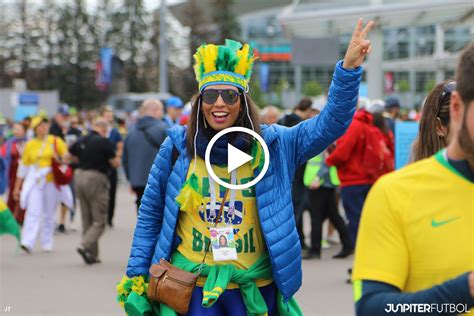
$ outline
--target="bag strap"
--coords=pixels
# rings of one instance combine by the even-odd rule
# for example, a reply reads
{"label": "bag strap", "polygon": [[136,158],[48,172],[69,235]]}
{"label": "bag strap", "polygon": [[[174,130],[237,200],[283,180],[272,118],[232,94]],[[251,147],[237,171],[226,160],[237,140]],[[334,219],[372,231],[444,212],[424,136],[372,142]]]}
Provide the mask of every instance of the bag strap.
{"label": "bag strap", "polygon": [[[46,142],[48,142],[48,139],[46,139],[46,140],[42,142],[42,144],[38,153],[38,158],[42,155],[44,151],[46,146]],[[38,169],[39,165],[39,159],[37,159],[36,163],[33,165],[36,166]]]}
{"label": "bag strap", "polygon": [[58,154],[57,149],[57,136],[52,136],[54,137],[53,140],[53,147],[54,153],[57,155]]}
{"label": "bag strap", "polygon": [[[222,200],[219,211],[214,223],[214,227],[216,227],[218,222],[222,215],[225,205],[225,201],[229,192],[229,190],[227,187]],[[209,241],[209,244],[207,245],[205,253],[198,270],[198,275],[200,275],[203,266],[208,253],[209,252],[211,243]]]}

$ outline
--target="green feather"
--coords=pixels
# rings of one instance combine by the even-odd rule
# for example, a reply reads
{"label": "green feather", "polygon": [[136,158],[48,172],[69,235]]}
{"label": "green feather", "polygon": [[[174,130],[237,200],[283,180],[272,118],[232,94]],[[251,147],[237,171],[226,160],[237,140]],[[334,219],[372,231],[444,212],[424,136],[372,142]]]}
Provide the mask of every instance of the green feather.
{"label": "green feather", "polygon": [[196,192],[200,193],[199,186],[199,180],[198,176],[194,173],[192,173],[190,177],[187,181],[190,187]]}
{"label": "green feather", "polygon": [[240,42],[229,39],[226,39],[225,41],[225,45],[232,51],[236,51],[242,48],[243,46]]}

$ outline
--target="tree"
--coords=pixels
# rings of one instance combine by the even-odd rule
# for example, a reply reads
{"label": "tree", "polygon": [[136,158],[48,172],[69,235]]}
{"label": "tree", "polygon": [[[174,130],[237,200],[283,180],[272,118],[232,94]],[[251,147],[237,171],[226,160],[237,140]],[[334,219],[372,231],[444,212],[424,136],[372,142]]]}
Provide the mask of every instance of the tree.
{"label": "tree", "polygon": [[60,63],[60,58],[61,52],[59,48],[57,34],[59,30],[59,21],[61,17],[61,9],[55,0],[44,0],[43,5],[39,9],[37,14],[39,37],[38,41],[39,51],[42,53],[40,57],[42,61],[38,67],[41,71],[38,71],[37,88],[40,89],[53,89],[57,87],[59,82],[58,71],[58,66]]}
{"label": "tree", "polygon": [[5,87],[9,86],[11,81],[11,77],[9,73],[9,66],[14,59],[14,56],[12,46],[11,35],[13,23],[12,18],[12,8],[6,5],[0,12],[0,87]]}
{"label": "tree", "polygon": [[210,38],[210,26],[208,22],[204,17],[203,11],[199,5],[198,5],[196,0],[189,0],[184,12],[185,13],[186,25],[189,25],[190,29],[189,43],[190,57],[190,65],[194,65],[193,55],[201,45],[208,42]]}
{"label": "tree", "polygon": [[21,64],[20,75],[23,78],[27,79],[28,67],[28,46],[29,34],[30,34],[27,22],[28,21],[27,4],[27,0],[20,0],[18,3],[18,14],[20,22],[21,27],[21,31],[19,35],[21,42],[19,55],[19,59]]}
{"label": "tree", "polygon": [[[202,8],[198,5],[196,0],[189,0],[184,10],[185,18],[185,25],[188,25],[190,29],[189,40],[189,61],[190,67],[183,69],[171,68],[171,74],[170,81],[172,90],[181,96],[185,99],[190,99],[191,97],[197,89],[197,83],[195,79],[193,67],[194,63],[193,55],[201,45],[210,41],[210,25],[204,16]],[[175,91],[176,85],[181,85],[179,91]]]}
{"label": "tree", "polygon": [[101,97],[95,86],[95,62],[99,53],[98,48],[95,44],[95,34],[94,27],[91,23],[90,15],[85,9],[83,0],[74,0],[73,5],[67,4],[61,9],[61,16],[58,23],[59,29],[59,39],[58,44],[61,51],[59,75],[59,88],[61,96],[63,100],[80,108],[100,102]]}
{"label": "tree", "polygon": [[320,84],[316,81],[310,81],[306,83],[305,84],[303,88],[303,94],[306,96],[318,96],[322,94],[323,92],[323,90]]}
{"label": "tree", "polygon": [[144,91],[145,82],[140,74],[139,69],[146,61],[146,48],[148,41],[151,36],[151,31],[149,27],[149,16],[145,9],[143,0],[124,0],[122,6],[113,16],[113,25],[120,25],[121,39],[114,43],[113,46],[123,60],[125,60],[125,68],[127,75],[128,86],[130,91],[139,92]]}
{"label": "tree", "polygon": [[213,21],[216,27],[216,34],[217,36],[216,41],[219,43],[224,43],[226,39],[230,39],[239,40],[241,33],[240,25],[236,18],[236,16],[232,10],[235,0],[211,0],[212,6]]}
{"label": "tree", "polygon": [[398,91],[402,93],[409,92],[410,90],[410,84],[407,80],[403,79],[401,80],[399,80],[397,84],[398,88]]}

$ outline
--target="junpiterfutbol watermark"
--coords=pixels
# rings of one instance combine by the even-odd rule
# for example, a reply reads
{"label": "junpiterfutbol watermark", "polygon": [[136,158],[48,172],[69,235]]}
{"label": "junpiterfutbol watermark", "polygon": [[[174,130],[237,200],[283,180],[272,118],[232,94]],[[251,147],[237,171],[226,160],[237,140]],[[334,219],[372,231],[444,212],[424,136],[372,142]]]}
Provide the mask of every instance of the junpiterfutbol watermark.
{"label": "junpiterfutbol watermark", "polygon": [[467,304],[455,304],[451,303],[435,304],[422,304],[424,303],[416,304],[392,304],[388,303],[385,309],[385,313],[425,313],[429,314],[433,313],[448,314],[446,313],[452,314],[457,313],[455,314],[471,313],[469,309]]}

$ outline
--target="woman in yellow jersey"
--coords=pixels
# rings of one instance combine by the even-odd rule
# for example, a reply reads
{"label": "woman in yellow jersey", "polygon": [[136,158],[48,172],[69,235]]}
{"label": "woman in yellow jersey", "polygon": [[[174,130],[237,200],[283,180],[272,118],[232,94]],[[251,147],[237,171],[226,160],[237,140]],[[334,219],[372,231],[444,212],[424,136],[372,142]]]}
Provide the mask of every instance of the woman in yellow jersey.
{"label": "woman in yellow jersey", "polygon": [[14,198],[20,201],[20,206],[26,210],[21,239],[21,247],[25,252],[30,253],[35,244],[38,234],[40,234],[41,243],[43,251],[52,251],[53,247],[53,238],[55,227],[55,212],[57,205],[60,200],[68,206],[71,206],[72,197],[67,186],[58,187],[54,184],[51,166],[53,157],[64,158],[68,152],[67,146],[62,139],[48,134],[49,126],[49,120],[40,116],[33,118],[31,126],[36,136],[26,143],[18,172],[14,190]]}
{"label": "woman in yellow jersey", "polygon": [[[360,66],[366,54],[370,52],[370,42],[364,39],[374,23],[370,21],[365,28],[359,20],[344,60],[337,63],[329,92],[328,103],[320,115],[290,128],[277,125],[260,125],[257,107],[249,95],[249,83],[255,57],[250,45],[228,40],[222,45],[204,44],[196,51],[194,68],[200,91],[192,100],[192,109],[187,127],[175,126],[168,130],[168,137],[163,143],[152,167],[141,203],[126,277],[118,287],[118,301],[124,304],[126,314],[139,315],[132,312],[146,305],[146,298],[141,299],[143,304],[133,304],[129,299],[139,299],[144,293],[139,285],[148,275],[150,266],[163,258],[171,261],[174,266],[200,274],[193,292],[187,316],[302,315],[293,297],[302,284],[301,247],[295,224],[291,193],[291,184],[296,168],[322,151],[345,132],[354,114],[362,71]],[[231,127],[244,127],[260,135],[267,145],[270,158],[268,169],[261,181],[246,189],[228,191],[209,176],[204,160],[206,149],[211,140],[217,133]],[[218,139],[212,147],[209,161],[215,174],[225,181],[238,185],[248,183],[262,173],[265,158],[261,146],[246,133],[228,133]],[[229,144],[254,158],[249,162],[228,173]],[[162,303],[160,315],[174,314]],[[212,242],[212,251],[205,255]]]}

